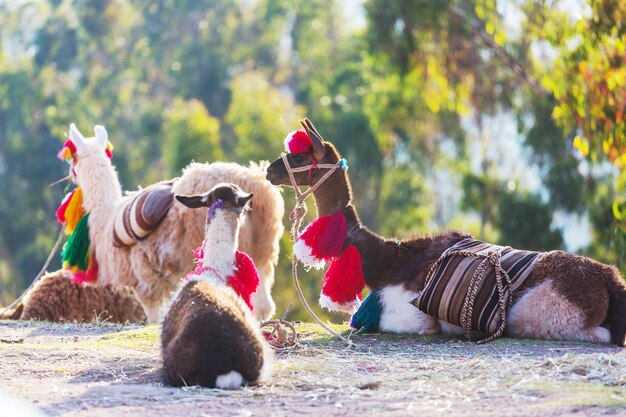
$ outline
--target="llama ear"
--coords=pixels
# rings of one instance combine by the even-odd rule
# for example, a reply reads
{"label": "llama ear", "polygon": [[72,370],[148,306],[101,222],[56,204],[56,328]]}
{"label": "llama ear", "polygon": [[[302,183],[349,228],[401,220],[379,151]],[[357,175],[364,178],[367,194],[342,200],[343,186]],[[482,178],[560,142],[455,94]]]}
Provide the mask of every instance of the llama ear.
{"label": "llama ear", "polygon": [[107,148],[108,138],[108,134],[104,126],[100,125],[97,125],[94,127],[95,137],[98,142],[103,148]]}
{"label": "llama ear", "polygon": [[251,200],[254,195],[253,193],[248,194],[240,192],[239,194],[238,192],[237,203],[239,207],[243,207]]}
{"label": "llama ear", "polygon": [[175,198],[180,202],[189,208],[196,209],[194,208],[208,207],[207,201],[209,200],[209,195],[195,195],[191,196],[181,195],[176,195]]}
{"label": "llama ear", "polygon": [[301,123],[307,133],[311,139],[313,144],[314,157],[317,159],[321,159],[325,153],[325,147],[323,143],[324,141],[321,136],[315,128],[312,123],[307,117]]}
{"label": "llama ear", "polygon": [[78,153],[80,150],[85,148],[86,145],[84,136],[79,131],[74,123],[70,123],[70,130],[69,132],[70,138],[74,144]]}

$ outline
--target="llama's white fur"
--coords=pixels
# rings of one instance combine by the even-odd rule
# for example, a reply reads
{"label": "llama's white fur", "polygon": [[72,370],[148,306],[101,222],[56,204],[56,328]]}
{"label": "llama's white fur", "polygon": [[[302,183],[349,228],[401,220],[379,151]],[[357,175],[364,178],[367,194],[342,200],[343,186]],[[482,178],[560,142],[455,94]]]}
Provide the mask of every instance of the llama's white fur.
{"label": "llama's white fur", "polygon": [[[71,138],[77,148],[77,157],[73,168],[75,181],[83,190],[83,208],[91,214],[89,219],[90,237],[100,268],[97,284],[102,285],[111,284],[128,285],[134,289],[145,310],[150,323],[158,321],[162,306],[183,276],[193,268],[193,262],[189,255],[202,241],[207,209],[189,210],[176,201],[158,228],[145,239],[130,247],[116,248],[113,243],[114,214],[131,195],[123,196],[117,173],[104,151],[108,139],[105,129],[100,126],[95,127],[96,137],[92,139],[85,139],[73,124],[70,129]],[[280,237],[283,232],[284,201],[278,190],[265,180],[265,162],[259,165],[251,163],[248,168],[234,163],[213,163],[209,164],[191,163],[173,187],[173,193],[186,195],[206,193],[215,185],[222,182],[232,182],[248,192],[255,193],[253,208],[241,232],[239,249],[247,253],[255,262],[260,274],[261,284],[254,298],[257,318],[262,319],[272,316],[276,308],[270,294],[274,279],[274,268],[278,258]]]}

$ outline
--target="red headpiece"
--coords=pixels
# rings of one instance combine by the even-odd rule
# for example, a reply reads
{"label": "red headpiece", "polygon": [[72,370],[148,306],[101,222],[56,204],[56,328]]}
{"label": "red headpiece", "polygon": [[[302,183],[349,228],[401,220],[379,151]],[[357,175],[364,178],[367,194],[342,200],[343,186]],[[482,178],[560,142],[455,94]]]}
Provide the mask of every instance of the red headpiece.
{"label": "red headpiece", "polygon": [[298,130],[292,132],[288,134],[284,141],[286,151],[290,153],[303,153],[308,152],[311,147],[313,143],[311,139],[304,130]]}

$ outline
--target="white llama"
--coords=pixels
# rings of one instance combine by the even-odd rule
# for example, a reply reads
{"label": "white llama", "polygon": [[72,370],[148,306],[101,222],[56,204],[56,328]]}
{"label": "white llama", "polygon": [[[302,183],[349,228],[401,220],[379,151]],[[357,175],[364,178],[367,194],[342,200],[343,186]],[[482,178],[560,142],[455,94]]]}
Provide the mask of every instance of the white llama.
{"label": "white llama", "polygon": [[[193,261],[186,255],[201,244],[206,210],[189,210],[175,202],[159,226],[144,239],[131,246],[115,247],[113,234],[116,214],[132,195],[123,196],[117,173],[105,151],[108,141],[108,134],[103,126],[95,126],[95,138],[85,138],[72,123],[69,134],[76,149],[70,168],[71,179],[82,188],[84,210],[89,214],[89,232],[91,247],[99,266],[96,285],[114,284],[131,286],[144,307],[149,322],[157,322],[163,305],[177,285],[181,277],[193,268]],[[255,296],[256,313],[257,319],[266,319],[274,314],[275,306],[270,293],[274,278],[274,268],[278,258],[280,236],[283,232],[282,217],[284,213],[284,202],[281,195],[265,178],[265,165],[251,164],[248,168],[232,163],[217,163],[205,164],[193,163],[183,170],[183,175],[175,180],[172,190],[174,194],[197,194],[206,192],[218,183],[226,181],[234,183],[256,195],[250,216],[242,229],[239,239],[241,250],[249,254],[255,261],[261,277],[261,285]]]}
{"label": "white llama", "polygon": [[197,385],[213,388],[233,389],[248,383],[256,383],[270,375],[273,353],[262,336],[258,325],[251,312],[252,296],[259,284],[258,274],[251,259],[243,253],[237,251],[240,222],[244,208],[253,195],[243,192],[233,184],[220,184],[204,195],[175,197],[189,208],[210,207],[206,220],[205,237],[202,250],[196,251],[198,262],[197,268],[180,283],[162,323],[161,344],[165,382],[172,386]]}

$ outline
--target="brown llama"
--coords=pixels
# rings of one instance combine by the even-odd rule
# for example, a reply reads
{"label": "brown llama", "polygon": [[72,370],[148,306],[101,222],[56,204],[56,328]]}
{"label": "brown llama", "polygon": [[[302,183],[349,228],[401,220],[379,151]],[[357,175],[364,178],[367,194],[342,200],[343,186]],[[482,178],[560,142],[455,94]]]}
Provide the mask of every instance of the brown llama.
{"label": "brown llama", "polygon": [[99,321],[122,323],[128,322],[132,323],[145,321],[146,317],[141,305],[134,295],[132,290],[127,287],[97,286],[84,286],[73,283],[63,270],[45,274],[28,292],[22,301],[17,305],[16,309],[1,317],[18,320],[37,320],[57,322],[72,322],[85,323]]}
{"label": "brown llama", "polygon": [[262,336],[257,323],[252,314],[252,294],[257,290],[259,282],[258,273],[251,260],[246,254],[237,251],[237,242],[242,214],[253,195],[243,192],[233,184],[219,184],[206,194],[191,196],[175,196],[181,203],[192,209],[210,207],[206,220],[204,245],[195,252],[198,264],[180,285],[162,322],[161,342],[165,382],[172,386],[193,385],[233,389],[247,383],[255,383],[267,376],[271,368],[272,352]]}
{"label": "brown llama", "polygon": [[[340,156],[333,144],[323,139],[307,119],[302,123],[312,143],[275,160],[268,168],[266,177],[273,185],[291,185],[290,175],[297,185],[312,186],[318,216],[328,216],[341,211],[345,217],[347,232],[343,248],[354,245],[362,255],[361,262],[364,284],[378,292],[381,307],[379,327],[382,331],[424,334],[463,334],[462,328],[422,312],[412,304],[424,290],[428,273],[445,251],[470,236],[456,231],[404,240],[389,239],[377,235],[362,225],[352,203],[352,190],[345,169],[336,169],[320,184],[320,180],[328,172],[327,168],[339,164]],[[506,317],[504,332],[507,336],[546,339],[589,341],[624,345],[626,329],[626,284],[615,267],[602,264],[588,258],[560,251],[552,251],[541,254],[530,273],[513,294],[511,306]]]}

